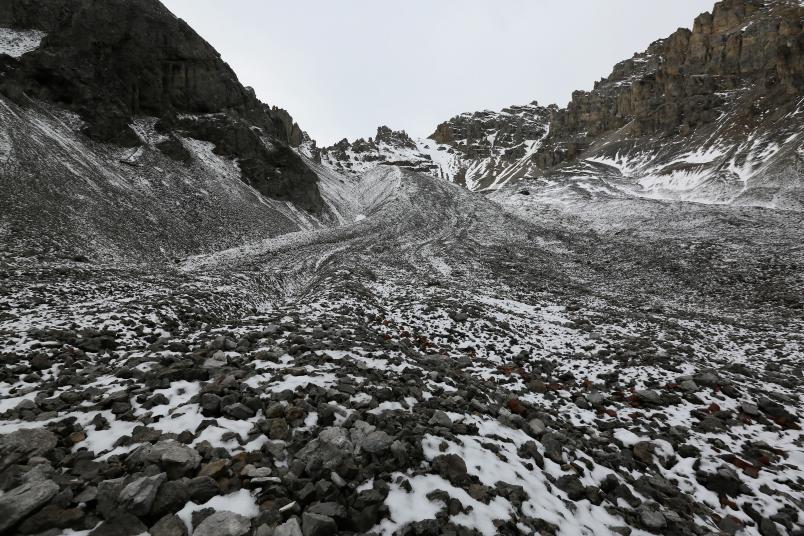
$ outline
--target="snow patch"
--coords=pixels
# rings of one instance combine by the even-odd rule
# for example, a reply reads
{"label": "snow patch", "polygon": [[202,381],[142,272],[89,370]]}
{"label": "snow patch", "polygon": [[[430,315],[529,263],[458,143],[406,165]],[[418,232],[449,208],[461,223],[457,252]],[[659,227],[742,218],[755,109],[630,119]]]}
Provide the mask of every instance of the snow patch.
{"label": "snow patch", "polygon": [[38,30],[19,30],[8,28],[0,28],[0,54],[5,54],[14,58],[18,58],[39,48],[41,42],[47,34]]}

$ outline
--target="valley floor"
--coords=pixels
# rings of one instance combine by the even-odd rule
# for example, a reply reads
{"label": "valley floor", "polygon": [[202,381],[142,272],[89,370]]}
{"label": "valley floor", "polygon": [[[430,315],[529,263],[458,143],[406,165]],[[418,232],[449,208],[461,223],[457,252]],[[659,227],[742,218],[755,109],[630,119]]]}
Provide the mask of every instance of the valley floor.
{"label": "valley floor", "polygon": [[351,224],[281,236],[168,265],[100,264],[47,257],[0,256],[0,514],[0,534],[267,535],[389,534],[804,534],[804,435],[801,430],[804,347],[804,233],[800,213],[625,200],[558,208],[518,198],[492,200],[422,175],[386,168],[362,178]]}

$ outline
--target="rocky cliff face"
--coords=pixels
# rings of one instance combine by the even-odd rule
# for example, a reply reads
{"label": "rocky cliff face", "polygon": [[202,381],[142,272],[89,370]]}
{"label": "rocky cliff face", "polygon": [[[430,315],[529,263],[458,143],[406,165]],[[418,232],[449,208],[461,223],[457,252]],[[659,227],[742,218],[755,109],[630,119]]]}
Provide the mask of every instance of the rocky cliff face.
{"label": "rocky cliff face", "polygon": [[630,196],[767,206],[800,210],[804,205],[804,80],[802,76],[804,49],[804,6],[794,0],[727,0],[715,4],[713,11],[696,17],[692,30],[680,29],[668,38],[654,42],[647,50],[615,66],[610,76],[596,83],[591,92],[576,92],[566,108],[551,111],[549,134],[531,158],[532,166],[518,177],[539,178],[528,187],[530,193],[550,192],[546,197],[573,192],[572,197],[588,198],[601,195]]}
{"label": "rocky cliff face", "polygon": [[539,167],[548,168],[574,158],[609,134],[616,133],[617,141],[635,143],[653,137],[689,136],[699,129],[711,129],[724,112],[731,113],[729,120],[734,128],[729,134],[738,139],[753,128],[761,128],[764,115],[779,106],[787,107],[798,103],[804,91],[804,35],[802,31],[804,8],[795,0],[727,0],[716,4],[712,12],[697,16],[692,30],[680,29],[666,39],[653,43],[647,51],[617,65],[609,77],[598,82],[592,92],[576,92],[568,106],[552,113],[550,135],[536,157]]}
{"label": "rocky cliff face", "polygon": [[262,104],[250,89],[242,86],[233,72],[212,47],[201,38],[183,21],[174,16],[156,0],[56,0],[45,2],[30,0],[9,0],[0,5],[0,27],[19,30],[37,30],[45,34],[38,48],[17,58],[0,54],[0,92],[19,105],[26,106],[31,99],[53,103],[78,113],[85,122],[83,132],[95,141],[133,147],[141,145],[142,141],[130,126],[134,118],[146,116],[160,119],[157,128],[169,138],[162,147],[167,155],[184,160],[188,156],[178,149],[177,136],[199,139],[214,143],[217,154],[238,160],[243,170],[243,179],[265,196],[290,201],[311,212],[319,212],[322,207],[316,176],[289,147],[301,143],[303,134],[286,111]]}
{"label": "rocky cliff face", "polygon": [[715,4],[713,11],[696,17],[692,29],[681,29],[614,67],[610,76],[596,83],[593,91],[576,91],[566,108],[526,106],[460,115],[438,126],[430,138],[450,155],[444,176],[475,190],[492,190],[524,178],[536,179],[528,191],[575,192],[585,197],[601,194],[771,206],[798,209],[804,207],[804,74],[804,8],[798,0],[727,0]]}
{"label": "rocky cliff face", "polygon": [[459,156],[460,163],[457,181],[475,190],[482,190],[492,188],[504,183],[512,177],[526,173],[530,166],[530,157],[548,133],[550,113],[555,107],[545,108],[534,102],[523,106],[511,106],[498,112],[484,111],[459,115],[439,125],[429,139],[452,148]]}

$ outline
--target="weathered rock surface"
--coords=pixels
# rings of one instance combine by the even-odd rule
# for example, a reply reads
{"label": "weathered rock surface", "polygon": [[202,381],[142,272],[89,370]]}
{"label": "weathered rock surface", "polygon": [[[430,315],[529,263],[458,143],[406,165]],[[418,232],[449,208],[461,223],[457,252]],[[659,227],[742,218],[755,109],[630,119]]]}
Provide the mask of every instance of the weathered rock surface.
{"label": "weathered rock surface", "polygon": [[251,526],[249,519],[235,513],[224,511],[214,513],[203,521],[193,532],[193,536],[244,536],[250,532]]}
{"label": "weathered rock surface", "polygon": [[50,480],[46,480],[24,484],[9,491],[0,496],[0,531],[4,531],[12,527],[18,522],[37,510],[49,501],[59,490],[58,484]]}

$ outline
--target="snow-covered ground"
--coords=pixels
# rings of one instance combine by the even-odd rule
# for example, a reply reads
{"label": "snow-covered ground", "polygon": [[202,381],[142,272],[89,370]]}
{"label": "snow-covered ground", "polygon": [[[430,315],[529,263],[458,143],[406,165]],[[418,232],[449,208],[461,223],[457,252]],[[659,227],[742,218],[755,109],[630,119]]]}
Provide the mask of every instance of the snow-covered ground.
{"label": "snow-covered ground", "polygon": [[[251,529],[325,526],[345,533],[382,534],[470,530],[480,534],[647,534],[668,531],[687,534],[737,530],[740,534],[793,533],[802,525],[801,369],[802,365],[802,227],[793,213],[726,207],[705,216],[700,205],[624,200],[619,208],[601,203],[606,215],[589,231],[593,211],[552,218],[549,207],[500,205],[448,182],[386,165],[345,183],[332,174],[325,198],[341,211],[342,226],[306,230],[183,261],[180,265],[116,266],[40,257],[3,256],[0,329],[4,363],[0,383],[0,450],[16,444],[19,473],[37,474],[48,490],[72,489],[59,512],[71,510],[64,534],[86,533],[101,524],[146,531],[167,522],[197,530],[210,512]],[[137,513],[122,520],[110,514],[120,509]],[[686,228],[684,214],[705,223]],[[664,222],[652,231],[645,221]]]}

